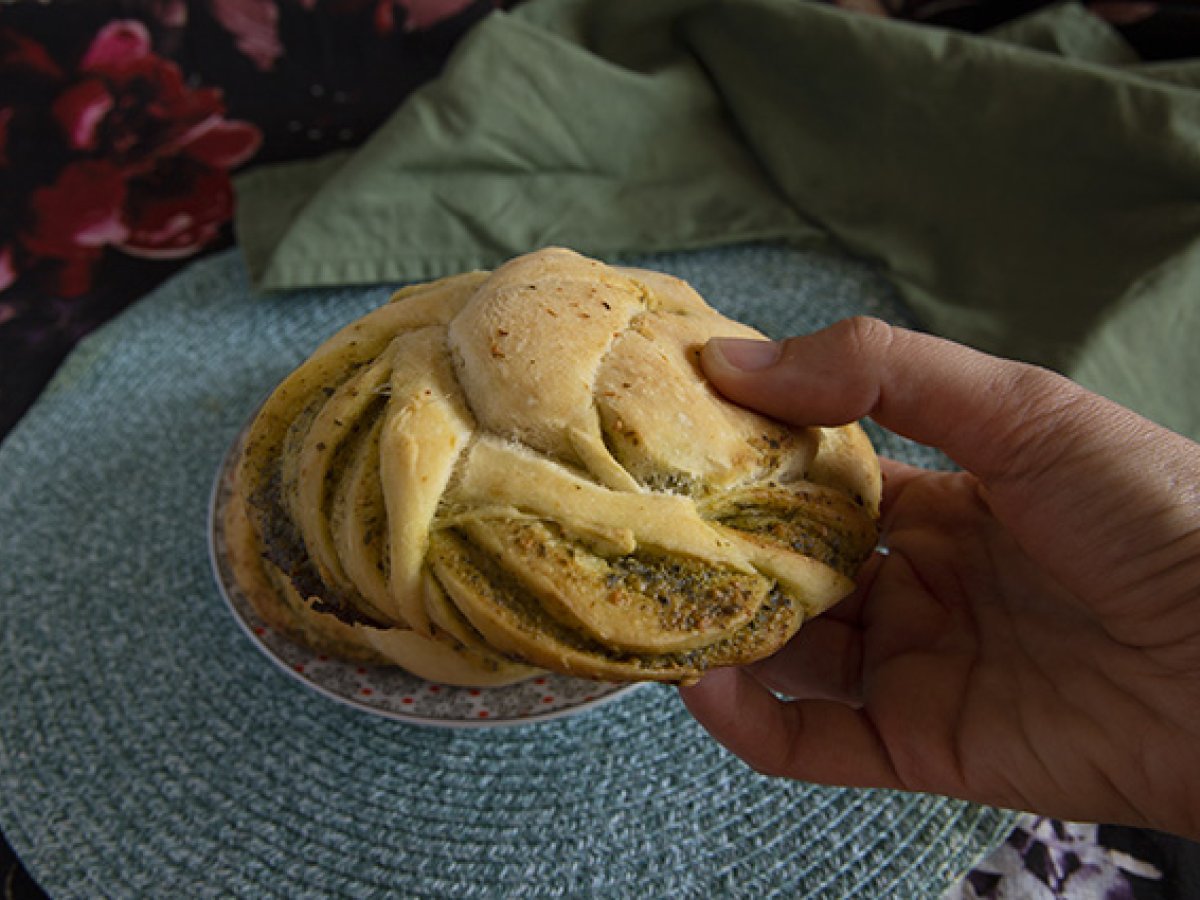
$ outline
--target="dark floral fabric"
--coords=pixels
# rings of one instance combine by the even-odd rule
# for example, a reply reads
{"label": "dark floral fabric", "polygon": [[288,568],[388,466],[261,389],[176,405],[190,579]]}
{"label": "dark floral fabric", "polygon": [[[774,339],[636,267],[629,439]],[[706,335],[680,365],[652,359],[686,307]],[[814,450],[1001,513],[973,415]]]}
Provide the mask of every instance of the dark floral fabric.
{"label": "dark floral fabric", "polygon": [[[0,0],[0,440],[12,428],[78,340],[192,259],[231,244],[232,174],[256,164],[315,156],[360,143],[416,87],[435,76],[459,37],[505,0]],[[1140,900],[1200,896],[1200,850],[1187,843],[1137,830],[1078,825],[1027,817],[1003,846],[948,894],[946,900],[1017,898]],[[1091,0],[1086,6],[1115,25],[1145,60],[1192,57],[1200,50],[1200,1]],[[971,31],[983,30],[1047,4],[1052,0],[823,0],[856,11]],[[0,838],[0,899],[29,900],[43,895]]]}
{"label": "dark floral fabric", "polygon": [[74,63],[59,63],[43,44],[10,28],[0,29],[0,84],[21,91],[0,107],[0,160],[3,164],[3,229],[0,247],[0,289],[25,276],[41,281],[45,293],[72,299],[90,291],[93,269],[108,249],[147,260],[190,257],[211,243],[231,216],[233,201],[228,173],[251,158],[261,145],[261,131],[251,123],[227,118],[221,90],[187,85],[179,66],[153,52],[148,28],[138,20],[121,19],[103,25]]}
{"label": "dark floral fabric", "polygon": [[33,400],[76,341],[197,255],[229,246],[233,201],[230,175],[253,164],[314,156],[360,143],[414,87],[435,76],[458,37],[503,0],[68,0],[0,2],[0,361],[0,436],[6,433]]}

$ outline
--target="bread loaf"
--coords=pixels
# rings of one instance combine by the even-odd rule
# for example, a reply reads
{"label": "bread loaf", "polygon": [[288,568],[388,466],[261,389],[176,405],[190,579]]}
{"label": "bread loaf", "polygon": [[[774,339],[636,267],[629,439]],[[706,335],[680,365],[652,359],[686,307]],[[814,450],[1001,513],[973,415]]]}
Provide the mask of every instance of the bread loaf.
{"label": "bread loaf", "polygon": [[502,684],[544,669],[601,680],[690,682],[712,667],[747,663],[775,652],[802,624],[850,592],[856,570],[875,544],[880,492],[879,463],[861,427],[794,429],[732,405],[713,391],[699,370],[698,351],[711,336],[760,336],[714,311],[685,282],[656,272],[614,268],[560,248],[516,258],[491,273],[470,273],[400,290],[390,302],[340,330],[279,385],[258,413],[243,442],[229,532],[238,581],[275,624],[319,650],[399,665],[425,678],[457,684]]}

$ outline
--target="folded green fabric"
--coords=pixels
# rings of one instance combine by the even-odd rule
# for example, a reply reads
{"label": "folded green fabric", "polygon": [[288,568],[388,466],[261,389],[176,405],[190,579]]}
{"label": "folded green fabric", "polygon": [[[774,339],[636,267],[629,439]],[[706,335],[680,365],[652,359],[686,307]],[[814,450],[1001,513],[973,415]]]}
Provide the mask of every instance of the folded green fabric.
{"label": "folded green fabric", "polygon": [[987,36],[972,36],[837,10],[808,0],[531,0],[512,13],[493,15],[467,36],[440,78],[412,96],[361,150],[317,161],[258,169],[239,180],[237,229],[252,277],[259,289],[427,278],[495,262],[551,242],[601,256],[771,239],[828,243],[883,265],[927,328],[996,352],[1054,366],[1183,433],[1200,438],[1200,304],[1200,160],[1200,63],[1139,65],[1117,34],[1076,4],[1058,6]]}

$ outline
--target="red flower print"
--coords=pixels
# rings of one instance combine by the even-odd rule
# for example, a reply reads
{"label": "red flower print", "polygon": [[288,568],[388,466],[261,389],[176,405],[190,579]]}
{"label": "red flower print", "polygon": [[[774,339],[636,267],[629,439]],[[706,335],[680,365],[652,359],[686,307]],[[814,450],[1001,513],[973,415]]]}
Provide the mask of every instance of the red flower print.
{"label": "red flower print", "polygon": [[[169,259],[189,256],[214,239],[233,213],[233,196],[228,177],[220,170],[181,162],[169,173],[160,170],[158,182],[144,179],[131,184],[125,212],[131,227],[128,236],[118,243],[120,248],[129,255],[154,259]],[[171,189],[163,191],[161,181],[167,178],[172,179]]]}
{"label": "red flower print", "polygon": [[121,218],[126,196],[126,183],[118,169],[108,162],[87,160],[68,164],[52,185],[33,190],[30,201],[33,222],[31,228],[21,235],[23,249],[31,257],[59,262],[59,293],[65,296],[78,296],[90,288],[90,270],[106,245],[123,241],[130,231]]}
{"label": "red flower print", "polygon": [[124,240],[129,231],[122,221],[122,210],[126,195],[126,185],[119,169],[106,161],[83,161],[70,164],[62,171],[54,184],[35,190],[32,194],[30,205],[33,212],[33,228],[23,236],[25,247],[37,255],[60,258],[91,254],[108,244]]}
{"label": "red flower print", "polygon": [[115,105],[113,97],[101,81],[89,78],[69,88],[56,99],[53,105],[53,113],[73,149],[91,150],[96,146],[98,127]]}
{"label": "red flower print", "polygon": [[204,128],[199,128],[192,132],[188,141],[180,150],[191,158],[216,169],[232,169],[244,163],[258,147],[261,135],[256,127],[244,122],[221,120],[210,120]]}
{"label": "red flower print", "polygon": [[[178,66],[154,53],[147,28],[133,19],[110,22],[98,31],[73,70],[52,59],[39,44],[0,28],[0,78],[36,79],[46,109],[32,104],[0,108],[0,194],[23,199],[23,208],[0,211],[0,291],[12,283],[21,272],[45,267],[55,275],[59,294],[71,297],[90,289],[92,269],[108,249],[148,258],[181,258],[195,253],[214,240],[231,217],[233,202],[228,170],[245,163],[258,150],[262,135],[252,124],[227,120],[222,95],[217,89],[189,86]],[[11,160],[16,132],[39,137],[21,144],[22,160]],[[17,170],[45,172],[33,185],[17,181]],[[46,137],[58,134],[61,146],[49,146]]]}
{"label": "red flower print", "polygon": [[[106,157],[120,163],[127,173],[134,174],[152,168],[158,158],[182,151],[193,141],[222,122],[224,110],[220,92],[210,88],[189,88],[177,66],[152,54],[147,30],[139,22],[113,22],[99,32],[80,65],[81,71],[98,79],[112,96],[112,108],[100,123],[103,131],[102,151]],[[243,162],[258,148],[258,130],[248,125],[239,125],[240,146],[235,163]]]}

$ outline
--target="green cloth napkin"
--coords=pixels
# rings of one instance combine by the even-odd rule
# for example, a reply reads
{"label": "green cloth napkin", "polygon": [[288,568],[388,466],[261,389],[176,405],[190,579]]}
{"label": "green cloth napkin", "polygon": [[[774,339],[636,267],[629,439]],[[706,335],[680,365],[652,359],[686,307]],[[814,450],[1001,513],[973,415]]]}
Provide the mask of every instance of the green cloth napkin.
{"label": "green cloth napkin", "polygon": [[926,328],[989,350],[1050,365],[1192,437],[1200,437],[1200,219],[1200,62],[1139,64],[1117,33],[1075,3],[1058,6],[981,37],[847,12],[805,0],[532,0],[511,13],[492,15],[466,37],[439,78],[411,97],[364,147],[350,153],[252,171],[238,181],[237,231],[258,289],[425,278],[486,265],[549,243],[603,257],[773,238],[840,248],[882,265]]}

